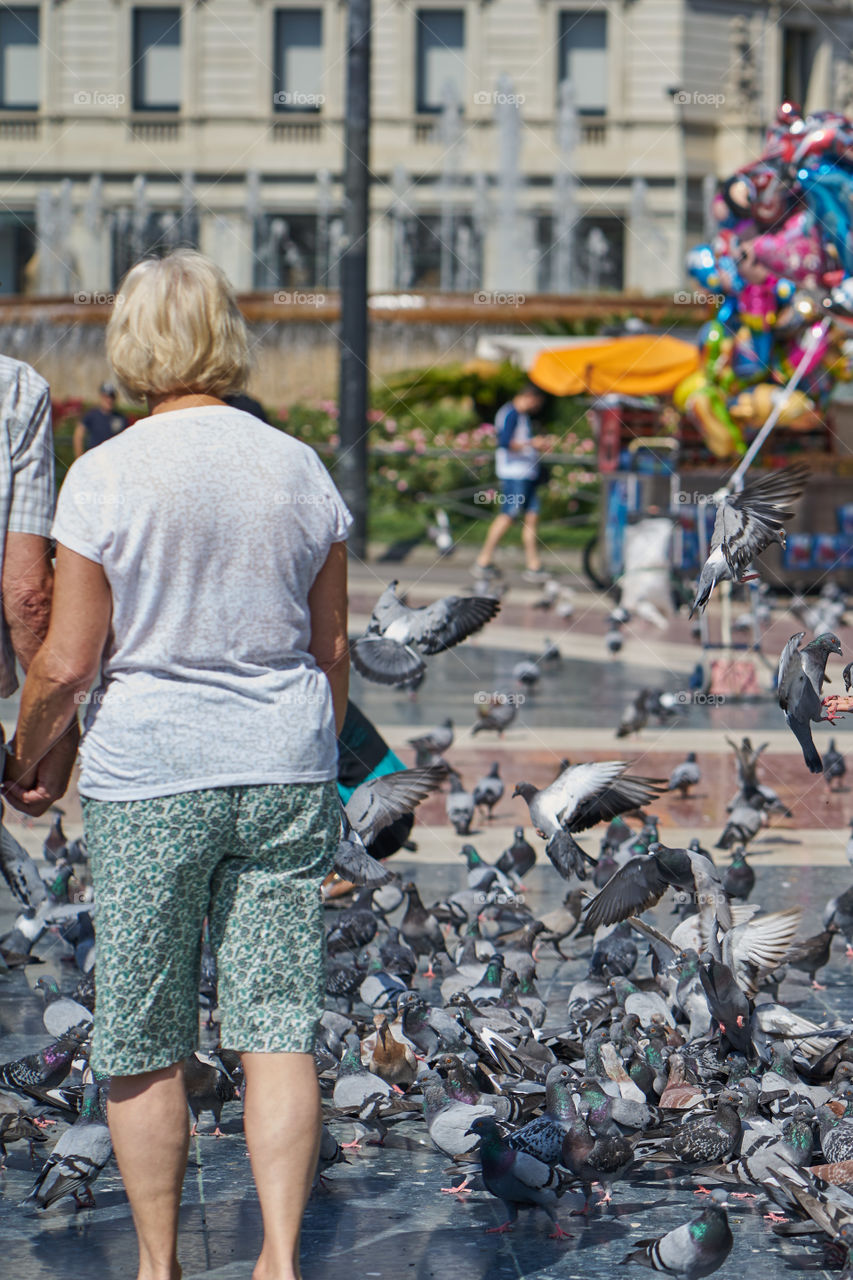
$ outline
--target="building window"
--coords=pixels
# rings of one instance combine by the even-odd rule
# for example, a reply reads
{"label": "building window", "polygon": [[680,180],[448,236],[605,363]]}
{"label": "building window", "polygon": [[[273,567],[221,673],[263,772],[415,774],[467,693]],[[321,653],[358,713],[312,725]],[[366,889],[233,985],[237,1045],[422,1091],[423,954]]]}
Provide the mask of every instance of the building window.
{"label": "building window", "polygon": [[274,107],[276,111],[318,112],[325,99],[321,92],[323,75],[322,10],[307,9],[280,9],[275,14]]}
{"label": "building window", "polygon": [[181,106],[181,12],[179,6],[139,8],[133,10],[133,110],[178,112]]}
{"label": "building window", "polygon": [[782,74],[781,79],[783,100],[792,100],[805,109],[808,97],[816,44],[814,33],[811,29],[787,27],[783,29],[782,46]]}
{"label": "building window", "polygon": [[31,294],[35,292],[36,276],[36,264],[35,217],[34,212],[19,213],[8,211],[0,211],[0,295],[19,294]]}
{"label": "building window", "polygon": [[0,108],[19,110],[37,110],[39,105],[40,79],[39,13],[36,7],[11,6],[0,9]]}
{"label": "building window", "polygon": [[459,104],[464,103],[467,84],[464,36],[464,10],[418,10],[416,17],[416,111],[438,113],[452,92]]}
{"label": "building window", "polygon": [[558,50],[558,81],[569,80],[573,86],[575,104],[580,116],[604,116],[607,111],[608,84],[607,19],[606,11],[563,11],[560,15]]}

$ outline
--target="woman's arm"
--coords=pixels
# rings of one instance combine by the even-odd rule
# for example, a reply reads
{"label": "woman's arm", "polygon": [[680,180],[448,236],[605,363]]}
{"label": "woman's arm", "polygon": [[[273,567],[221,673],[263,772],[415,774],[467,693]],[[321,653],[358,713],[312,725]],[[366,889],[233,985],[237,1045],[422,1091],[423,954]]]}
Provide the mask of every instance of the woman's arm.
{"label": "woman's arm", "polygon": [[308,597],[311,622],[311,639],[308,649],[331,685],[337,735],[341,732],[346,712],[349,681],[349,660],[347,626],[347,556],[345,543],[337,542],[332,545],[325,562],[314,582]]}
{"label": "woman's arm", "polygon": [[64,790],[73,761],[73,750],[76,743],[76,711],[97,676],[110,625],[112,603],[109,586],[101,566],[59,544],[57,550],[52,611],[47,635],[30,666],[22,694],[15,738],[6,765],[5,781],[17,784],[9,791],[10,799],[28,807],[30,812],[42,811]]}
{"label": "woman's arm", "polygon": [[836,715],[853,712],[853,695],[848,696],[840,695],[830,695],[822,699],[822,704],[826,709],[827,714],[826,719],[833,719]]}

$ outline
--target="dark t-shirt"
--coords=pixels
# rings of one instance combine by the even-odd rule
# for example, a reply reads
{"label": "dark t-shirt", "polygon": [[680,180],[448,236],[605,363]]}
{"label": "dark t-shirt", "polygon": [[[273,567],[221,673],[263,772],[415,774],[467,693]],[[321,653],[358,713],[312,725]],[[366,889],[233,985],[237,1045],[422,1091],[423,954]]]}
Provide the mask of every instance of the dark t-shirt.
{"label": "dark t-shirt", "polygon": [[128,427],[128,420],[124,415],[116,411],[108,412],[96,407],[88,411],[82,418],[82,422],[86,430],[86,448],[90,449],[104,442]]}

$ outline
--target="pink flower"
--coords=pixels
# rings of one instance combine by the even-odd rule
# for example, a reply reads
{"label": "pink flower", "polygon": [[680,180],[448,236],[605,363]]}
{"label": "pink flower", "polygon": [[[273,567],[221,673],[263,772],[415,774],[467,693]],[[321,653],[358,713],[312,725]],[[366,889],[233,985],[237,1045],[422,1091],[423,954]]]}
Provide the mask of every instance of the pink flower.
{"label": "pink flower", "polygon": [[336,401],[326,399],[318,402],[318,408],[331,416],[337,416],[338,408]]}
{"label": "pink flower", "polygon": [[405,440],[401,439],[396,439],[391,444],[392,451],[401,452],[408,450],[408,446]]}
{"label": "pink flower", "polygon": [[397,482],[396,487],[399,492],[404,492],[409,488],[408,484],[406,480],[401,478]]}
{"label": "pink flower", "polygon": [[381,422],[384,417],[383,411],[376,409],[369,409],[367,412],[367,421],[371,423]]}
{"label": "pink flower", "polygon": [[332,448],[337,448],[340,443],[340,439],[339,435],[335,433],[330,436],[328,443]]}
{"label": "pink flower", "polygon": [[390,418],[386,418],[384,423],[386,431],[390,434],[394,434],[397,429],[397,424],[395,420]]}
{"label": "pink flower", "polygon": [[281,421],[288,421],[290,414],[289,407],[282,407],[278,412],[278,416]]}
{"label": "pink flower", "polygon": [[417,454],[423,454],[426,450],[426,446],[421,440],[417,440],[414,444],[414,452]]}

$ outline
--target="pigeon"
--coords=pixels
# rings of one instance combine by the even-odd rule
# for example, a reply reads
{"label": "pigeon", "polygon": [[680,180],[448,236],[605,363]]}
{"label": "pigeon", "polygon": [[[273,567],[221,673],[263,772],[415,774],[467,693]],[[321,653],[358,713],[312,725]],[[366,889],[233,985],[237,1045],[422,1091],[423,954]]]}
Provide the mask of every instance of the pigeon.
{"label": "pigeon", "polygon": [[448,820],[454,828],[456,834],[460,836],[469,834],[471,823],[474,817],[475,807],[474,795],[465,791],[460,775],[454,771],[450,772],[450,790],[446,797],[445,807]]}
{"label": "pigeon", "polygon": [[423,674],[426,668],[422,655],[431,656],[453,647],[479,630],[500,611],[500,602],[493,597],[481,596],[464,597],[447,596],[421,608],[410,608],[397,594],[398,581],[393,580],[381,595],[374,608],[364,635],[350,642],[351,663],[361,675],[374,682],[395,685]]}
{"label": "pigeon", "polygon": [[849,819],[850,833],[845,848],[845,856],[849,864],[853,865],[853,818]]}
{"label": "pigeon", "polygon": [[518,884],[535,864],[536,858],[535,850],[524,837],[524,831],[522,827],[516,827],[513,832],[514,837],[512,845],[502,853],[496,864],[497,869]]}
{"label": "pigeon", "polygon": [[783,965],[803,971],[808,975],[813,987],[818,990],[826,989],[816,981],[816,973],[829,963],[833,938],[840,931],[836,923],[831,925],[819,933],[801,941],[794,943],[782,959]]}
{"label": "pigeon", "polygon": [[[416,886],[412,881],[402,886],[407,899],[406,910],[399,927],[401,936],[418,956],[427,955],[431,961],[438,953],[446,952],[445,939],[438,921],[433,913],[426,908],[422,902]],[[424,976],[434,977],[430,966]]]}
{"label": "pigeon", "polygon": [[723,888],[730,898],[745,901],[749,898],[755,884],[755,871],[747,864],[744,849],[740,847],[734,850],[731,856],[731,865],[725,872],[723,879]]}
{"label": "pigeon", "polygon": [[623,643],[623,637],[619,628],[610,626],[605,634],[605,646],[608,652],[612,654],[620,653]]}
{"label": "pigeon", "polygon": [[221,1114],[224,1104],[235,1099],[239,1093],[232,1076],[212,1057],[197,1051],[181,1063],[188,1104],[193,1116],[191,1136],[197,1135],[199,1116],[206,1111],[212,1112],[215,1122],[214,1137],[223,1137],[220,1127]]}
{"label": "pigeon", "polygon": [[370,1055],[368,1066],[371,1071],[393,1087],[407,1087],[412,1084],[417,1073],[417,1062],[412,1047],[395,1037],[390,1028],[387,1018],[376,1014],[376,1036]]}
{"label": "pigeon", "polygon": [[488,819],[492,818],[494,808],[500,801],[504,793],[504,784],[499,774],[499,762],[494,762],[491,767],[488,774],[475,784],[473,792],[474,805],[481,810],[485,809]]}
{"label": "pigeon", "polygon": [[24,1141],[28,1143],[30,1160],[34,1159],[34,1144],[46,1142],[47,1138],[34,1119],[22,1110],[16,1109],[12,1111],[0,1111],[0,1172],[6,1168],[7,1146],[16,1141]]}
{"label": "pigeon", "polygon": [[539,681],[542,673],[536,660],[526,659],[515,664],[512,670],[512,676],[515,681],[531,691]]}
{"label": "pigeon", "polygon": [[558,1064],[550,1069],[546,1078],[546,1100],[543,1112],[521,1128],[514,1131],[509,1137],[508,1144],[513,1150],[525,1152],[546,1164],[552,1166],[561,1160],[562,1144],[570,1122],[577,1114],[572,1099],[570,1085],[574,1075],[565,1064]]}
{"label": "pigeon", "polygon": [[85,1026],[72,1029],[37,1053],[0,1065],[0,1083],[17,1092],[49,1105],[65,1105],[56,1090],[70,1073],[73,1061],[91,1031],[91,1017]]}
{"label": "pigeon", "polygon": [[718,914],[728,928],[731,921],[718,873],[708,858],[690,849],[673,849],[654,843],[647,854],[631,858],[617,871],[589,905],[586,912],[586,930],[593,930],[602,925],[614,924],[640,913],[658,902],[669,886],[690,893],[700,888],[715,896]]}
{"label": "pigeon", "polygon": [[416,753],[416,765],[422,767],[435,763],[435,756],[443,756],[452,745],[454,738],[454,729],[452,720],[448,717],[439,726],[425,734],[408,740],[408,745],[412,746]]}
{"label": "pigeon", "polygon": [[36,910],[47,902],[47,889],[39,874],[35,863],[29,854],[8,830],[4,824],[0,823],[0,871],[13,895],[24,907]]}
{"label": "pigeon", "polygon": [[94,1208],[95,1202],[91,1187],[112,1156],[112,1143],[104,1109],[104,1096],[108,1087],[108,1080],[94,1081],[85,1086],[80,1114],[75,1123],[62,1134],[42,1168],[27,1201],[44,1210],[71,1194],[79,1207]]}
{"label": "pigeon", "polygon": [[[477,1134],[470,1129],[474,1120],[495,1115],[493,1109],[486,1103],[470,1103],[449,1097],[437,1073],[432,1073],[423,1080],[424,1112],[428,1136],[437,1150],[451,1159],[456,1160],[473,1150],[478,1141]],[[457,1193],[465,1188],[469,1177],[462,1186],[452,1189]]]}
{"label": "pigeon", "polygon": [[54,864],[66,856],[68,842],[62,827],[63,810],[55,808],[51,810],[52,814],[51,824],[48,834],[45,838],[42,849],[44,858],[48,863]]}
{"label": "pigeon", "polygon": [[657,796],[664,787],[661,781],[626,775],[627,764],[621,762],[597,762],[570,766],[549,786],[541,790],[526,781],[516,784],[513,796],[520,796],[526,801],[534,826],[542,837],[547,839],[561,829],[573,834],[585,830],[601,821],[608,821],[618,814],[641,807]]}
{"label": "pigeon", "polygon": [[616,738],[623,738],[642,731],[647,726],[649,719],[649,700],[652,691],[644,688],[639,691],[625,709],[616,732]]}
{"label": "pigeon", "polygon": [[490,1231],[502,1233],[510,1229],[517,1219],[519,1208],[541,1207],[554,1224],[553,1238],[565,1239],[569,1235],[560,1228],[556,1218],[555,1207],[562,1190],[561,1176],[546,1164],[523,1151],[514,1151],[501,1134],[494,1117],[484,1116],[474,1119],[468,1130],[480,1137],[479,1151],[483,1181],[487,1190],[501,1202],[507,1215],[506,1221]]}
{"label": "pigeon", "polygon": [[367,852],[366,846],[372,844],[378,834],[398,818],[410,812],[427,796],[440,787],[446,775],[446,765],[433,765],[423,768],[405,769],[366,780],[355,789],[342,810],[342,834],[335,860],[335,871],[345,879],[356,884],[380,884],[389,882],[391,874]]}
{"label": "pigeon", "polygon": [[387,1082],[365,1068],[362,1064],[360,1043],[357,1034],[348,1034],[345,1039],[345,1045],[339,1073],[335,1082],[332,1099],[334,1107],[339,1110],[347,1111],[360,1110],[369,1099],[377,1096],[386,1098],[392,1094],[392,1088]]}
{"label": "pigeon", "polygon": [[778,666],[777,688],[779,704],[785,714],[785,719],[801,746],[805,763],[811,773],[823,773],[823,763],[811,736],[810,721],[819,722],[823,719],[821,697],[823,684],[826,679],[825,668],[830,653],[842,654],[841,645],[836,636],[826,633],[811,641],[800,650],[799,646],[806,633],[800,632],[789,639],[782,652]]}
{"label": "pigeon", "polygon": [[[835,740],[830,738],[828,747],[823,756],[823,774],[831,791],[833,781],[837,780],[841,784],[846,772],[846,765],[842,754],[836,749]],[[842,789],[840,785],[835,790]]]}
{"label": "pigeon", "polygon": [[691,786],[698,785],[701,779],[700,769],[696,761],[696,753],[691,751],[686,755],[686,760],[675,767],[670,776],[668,787],[669,791],[678,791],[682,799],[686,799]]}
{"label": "pigeon", "polygon": [[[689,1221],[659,1237],[636,1242],[637,1247],[622,1260],[622,1266],[633,1261],[647,1268],[666,1273],[680,1280],[700,1280],[718,1270],[729,1256],[733,1246],[733,1238],[724,1205],[725,1192],[713,1192],[714,1201]],[[718,1199],[722,1195],[722,1204]]]}
{"label": "pigeon", "polygon": [[732,494],[723,489],[714,494],[713,501],[717,508],[709,555],[702,568],[690,616],[704,609],[716,584],[725,580],[741,582],[750,563],[772,543],[786,544],[783,521],[791,518],[794,512],[783,509],[801,495],[808,477],[807,468],[797,466],[758,477],[744,486],[740,493]]}
{"label": "pigeon", "polygon": [[58,1039],[73,1027],[93,1022],[93,1016],[89,1009],[82,1005],[76,1000],[63,996],[54,978],[40,977],[35,985],[36,989],[43,992],[45,1000],[43,1019],[46,1030],[54,1039]]}
{"label": "pigeon", "polygon": [[478,704],[478,712],[479,718],[471,730],[472,737],[483,731],[495,731],[501,738],[504,732],[516,718],[518,711],[518,700],[511,694],[495,693]]}

